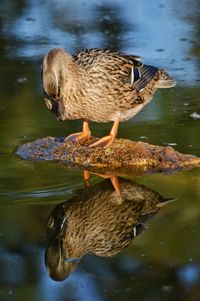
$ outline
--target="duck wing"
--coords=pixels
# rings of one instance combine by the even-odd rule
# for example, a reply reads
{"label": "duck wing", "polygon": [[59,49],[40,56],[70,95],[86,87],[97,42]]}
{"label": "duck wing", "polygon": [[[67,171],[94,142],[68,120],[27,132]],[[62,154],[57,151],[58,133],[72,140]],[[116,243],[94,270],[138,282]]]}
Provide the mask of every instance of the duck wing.
{"label": "duck wing", "polygon": [[119,67],[120,64],[141,65],[143,65],[138,61],[141,60],[141,57],[136,55],[129,55],[116,51],[107,50],[107,49],[94,48],[92,49],[85,49],[80,51],[74,55],[73,56],[73,57],[75,61],[79,66],[84,68],[86,69],[90,68],[96,64],[101,62],[104,63],[108,63],[112,65],[113,64]]}
{"label": "duck wing", "polygon": [[141,57],[134,55],[127,55],[120,52],[94,48],[89,50],[86,49],[79,52],[75,55],[73,57],[78,66],[90,74],[99,73],[97,74],[102,75],[106,78],[112,78],[115,80],[121,81],[123,83],[131,83],[131,71],[133,67],[142,66],[142,63],[138,61]]}
{"label": "duck wing", "polygon": [[176,82],[164,69],[160,69],[156,67],[148,65],[145,65],[140,62],[141,57],[136,55],[128,55],[121,52],[114,51],[95,48],[88,50],[86,49],[79,52],[73,56],[74,59],[78,66],[88,72],[91,73],[95,72],[103,74],[107,77],[111,76],[113,78],[118,81],[122,84],[131,83],[133,87],[138,93],[150,84],[154,86],[154,88],[169,88],[175,86]]}

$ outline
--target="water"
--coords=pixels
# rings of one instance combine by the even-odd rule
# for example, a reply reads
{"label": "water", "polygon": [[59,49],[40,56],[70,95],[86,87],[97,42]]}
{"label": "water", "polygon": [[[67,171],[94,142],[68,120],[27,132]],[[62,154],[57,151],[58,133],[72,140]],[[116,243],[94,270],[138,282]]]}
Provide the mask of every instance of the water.
{"label": "water", "polygon": [[[152,102],[135,118],[120,125],[119,136],[161,145],[171,145],[180,152],[199,155],[200,143],[199,137],[200,87],[199,63],[200,57],[200,39],[199,20],[200,6],[198,1],[179,0],[164,2],[159,0],[154,1],[103,1],[29,1],[3,1],[0,9],[1,23],[0,54],[1,72],[0,109],[0,180],[0,242],[0,300],[106,300],[186,300],[200,300],[200,280],[199,232],[200,224],[200,174],[199,169],[177,172],[169,175],[157,174],[142,176],[132,176],[129,180],[144,186],[157,192],[164,198],[172,198],[176,200],[163,208],[144,225],[149,227],[140,233],[128,247],[113,257],[100,257],[87,254],[80,262],[75,272],[62,282],[55,282],[48,276],[44,262],[44,255],[47,244],[45,234],[46,221],[51,211],[57,204],[72,199],[79,189],[84,189],[81,170],[73,170],[55,162],[36,162],[24,161],[15,154],[17,147],[21,144],[46,136],[64,136],[81,129],[81,121],[67,121],[60,124],[44,105],[40,80],[40,67],[43,56],[52,47],[63,47],[72,53],[82,48],[103,47],[142,55],[145,62],[166,68],[177,80],[177,87],[157,92]],[[111,124],[99,124],[91,123],[91,130],[97,136],[103,136],[110,130]],[[103,180],[93,175],[90,185],[95,185]]]}

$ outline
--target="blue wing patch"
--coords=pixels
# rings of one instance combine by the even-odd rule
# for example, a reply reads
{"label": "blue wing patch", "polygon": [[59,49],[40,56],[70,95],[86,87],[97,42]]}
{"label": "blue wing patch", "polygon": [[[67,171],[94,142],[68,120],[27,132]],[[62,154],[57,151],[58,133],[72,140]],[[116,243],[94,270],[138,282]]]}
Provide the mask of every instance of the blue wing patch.
{"label": "blue wing patch", "polygon": [[140,73],[138,68],[133,66],[132,65],[131,76],[131,83],[133,83],[137,81],[140,77]]}

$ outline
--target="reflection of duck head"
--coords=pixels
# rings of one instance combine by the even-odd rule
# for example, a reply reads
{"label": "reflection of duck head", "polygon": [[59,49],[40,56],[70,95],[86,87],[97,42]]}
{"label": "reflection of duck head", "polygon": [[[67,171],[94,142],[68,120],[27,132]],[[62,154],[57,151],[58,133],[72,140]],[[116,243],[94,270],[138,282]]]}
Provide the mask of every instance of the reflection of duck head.
{"label": "reflection of duck head", "polygon": [[145,221],[152,217],[166,201],[157,193],[147,188],[127,180],[120,179],[121,195],[114,191],[111,183],[107,180],[95,185],[88,190],[79,190],[77,195],[70,200],[56,206],[50,214],[47,224],[47,239],[49,243],[45,256],[45,261],[49,275],[55,280],[62,280],[68,276],[76,267],[78,262],[84,255],[89,253],[101,256],[111,256],[116,254],[130,243],[133,238],[143,230]]}

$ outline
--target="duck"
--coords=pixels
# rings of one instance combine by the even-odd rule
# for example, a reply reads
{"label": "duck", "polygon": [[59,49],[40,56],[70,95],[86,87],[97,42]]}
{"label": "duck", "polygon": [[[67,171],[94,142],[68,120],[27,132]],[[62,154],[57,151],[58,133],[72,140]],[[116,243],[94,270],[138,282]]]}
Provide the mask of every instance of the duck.
{"label": "duck", "polygon": [[48,109],[53,113],[59,121],[81,119],[83,120],[82,132],[67,135],[66,140],[70,139],[78,142],[91,138],[91,132],[89,126],[89,121],[101,123],[108,122],[113,122],[110,133],[89,145],[92,146],[107,147],[113,143],[118,133],[119,123],[130,119],[136,115],[143,107],[151,101],[156,90],[160,88],[170,88],[176,86],[176,81],[169,75],[165,69],[160,69],[154,66],[143,64],[140,56],[127,54],[119,51],[113,51],[106,49],[101,49],[95,48],[82,50],[73,55],[70,54],[61,48],[53,48],[45,56],[43,60],[41,73],[44,95],[44,100]]}
{"label": "duck", "polygon": [[82,258],[87,254],[92,254],[97,256],[106,257],[115,256],[125,248],[140,234],[146,229],[146,223],[158,213],[162,207],[172,201],[172,199],[165,199],[157,192],[127,179],[119,178],[121,189],[121,195],[117,194],[113,189],[111,182],[107,179],[88,188],[82,188],[77,191],[75,196],[70,199],[55,206],[50,213],[46,225],[46,229],[47,245],[45,253],[45,263],[49,276],[56,281],[62,281],[75,271]]}

